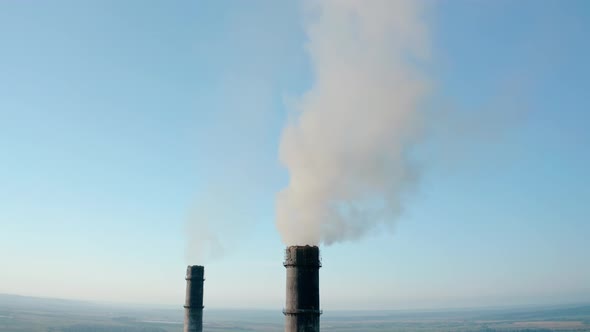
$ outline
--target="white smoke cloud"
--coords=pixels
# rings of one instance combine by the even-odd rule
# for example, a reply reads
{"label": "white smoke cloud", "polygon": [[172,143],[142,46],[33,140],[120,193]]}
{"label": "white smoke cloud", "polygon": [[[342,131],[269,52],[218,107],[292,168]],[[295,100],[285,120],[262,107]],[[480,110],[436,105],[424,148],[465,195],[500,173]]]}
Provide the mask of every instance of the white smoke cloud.
{"label": "white smoke cloud", "polygon": [[296,113],[283,131],[280,149],[280,160],[287,167],[290,177],[289,185],[279,193],[277,199],[277,226],[284,242],[288,245],[330,243],[355,239],[380,225],[390,225],[401,212],[403,195],[412,188],[418,178],[418,172],[410,157],[411,149],[420,139],[422,126],[421,109],[429,91],[429,82],[420,71],[420,63],[428,58],[429,50],[428,30],[422,16],[424,11],[423,4],[414,0],[323,0],[308,2],[311,17],[306,26],[309,41],[307,46],[315,76],[312,88],[297,101]]}

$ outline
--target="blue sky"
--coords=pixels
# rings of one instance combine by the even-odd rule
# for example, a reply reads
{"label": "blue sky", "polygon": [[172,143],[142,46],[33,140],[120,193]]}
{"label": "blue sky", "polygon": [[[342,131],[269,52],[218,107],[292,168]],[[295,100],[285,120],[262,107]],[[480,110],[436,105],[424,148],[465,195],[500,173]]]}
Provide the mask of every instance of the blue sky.
{"label": "blue sky", "polygon": [[[206,263],[206,307],[282,308],[284,299],[283,245],[274,225],[275,194],[287,184],[288,174],[278,161],[279,136],[286,122],[289,102],[309,89],[314,78],[306,50],[301,3],[288,1],[144,1],[8,1],[0,2],[0,248],[0,292],[30,295],[133,303],[182,304],[185,264]],[[427,71],[435,85],[430,108],[440,116],[424,153],[423,175],[416,192],[410,196],[392,234],[382,233],[323,248],[322,301],[324,309],[416,308],[581,302],[590,300],[590,224],[589,130],[590,48],[586,35],[590,28],[590,5],[585,1],[502,1],[439,1],[431,4],[426,13],[432,49]],[[187,242],[204,217],[224,248],[220,257],[197,256]],[[449,124],[458,130],[444,131]]]}

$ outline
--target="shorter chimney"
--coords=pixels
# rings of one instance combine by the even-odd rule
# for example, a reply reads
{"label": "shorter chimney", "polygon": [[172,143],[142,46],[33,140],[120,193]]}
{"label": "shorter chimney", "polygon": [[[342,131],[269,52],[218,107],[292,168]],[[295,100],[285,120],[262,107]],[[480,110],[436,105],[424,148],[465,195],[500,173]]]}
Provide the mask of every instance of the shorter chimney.
{"label": "shorter chimney", "polygon": [[186,277],[185,278],[187,282],[186,287],[186,295],[184,309],[185,307],[184,320],[184,332],[202,332],[203,310],[203,294],[204,272],[204,266],[193,265],[187,267]]}

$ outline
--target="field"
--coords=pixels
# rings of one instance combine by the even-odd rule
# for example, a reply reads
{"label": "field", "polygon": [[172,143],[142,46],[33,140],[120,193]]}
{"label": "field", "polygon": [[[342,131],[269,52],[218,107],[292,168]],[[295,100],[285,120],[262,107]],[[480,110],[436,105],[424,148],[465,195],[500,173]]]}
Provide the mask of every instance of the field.
{"label": "field", "polygon": [[[322,331],[340,332],[355,331],[425,331],[529,331],[590,331],[590,305],[573,305],[569,306],[539,307],[527,307],[492,309],[420,311],[326,311],[322,317]],[[99,304],[87,302],[26,297],[0,294],[0,332],[163,332],[182,331],[182,308],[168,307],[128,306]],[[283,317],[280,311],[248,310],[229,310],[205,309],[204,330],[222,332],[253,331],[283,331]]]}

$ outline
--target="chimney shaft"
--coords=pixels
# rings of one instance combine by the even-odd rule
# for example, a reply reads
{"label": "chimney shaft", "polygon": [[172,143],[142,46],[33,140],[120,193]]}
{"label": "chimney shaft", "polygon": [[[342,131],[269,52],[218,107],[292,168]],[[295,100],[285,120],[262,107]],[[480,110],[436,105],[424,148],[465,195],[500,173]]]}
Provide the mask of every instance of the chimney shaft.
{"label": "chimney shaft", "polygon": [[186,278],[187,283],[186,286],[186,295],[184,309],[185,307],[184,320],[184,332],[202,332],[203,308],[203,294],[204,272],[204,266],[193,265],[187,267]]}
{"label": "chimney shaft", "polygon": [[319,292],[319,269],[321,265],[319,254],[319,248],[316,246],[291,246],[286,249],[284,266],[286,267],[286,306],[284,312],[285,318],[285,332],[319,332],[320,314],[321,314]]}

